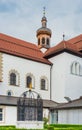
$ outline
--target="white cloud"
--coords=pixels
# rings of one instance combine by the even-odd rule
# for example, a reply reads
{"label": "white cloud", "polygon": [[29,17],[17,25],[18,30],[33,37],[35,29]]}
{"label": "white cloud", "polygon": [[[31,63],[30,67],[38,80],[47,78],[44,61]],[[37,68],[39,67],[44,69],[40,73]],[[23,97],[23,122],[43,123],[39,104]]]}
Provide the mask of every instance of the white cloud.
{"label": "white cloud", "polygon": [[0,10],[0,32],[5,33],[12,36],[20,38],[26,40],[30,42],[34,42],[35,43],[37,41],[36,36],[36,31],[40,26],[41,28],[41,22],[43,6],[46,6],[46,16],[48,20],[48,29],[49,27],[52,31],[52,45],[54,45],[60,41],[62,40],[62,38],[63,32],[64,32],[66,36],[65,39],[70,38],[80,34],[82,31],[82,25],[81,27],[82,19],[82,7],[81,9],[82,1],[80,0],[45,0],[47,1],[41,0],[35,0],[37,1],[29,0],[8,0],[0,0],[0,7],[4,6],[2,10]]}

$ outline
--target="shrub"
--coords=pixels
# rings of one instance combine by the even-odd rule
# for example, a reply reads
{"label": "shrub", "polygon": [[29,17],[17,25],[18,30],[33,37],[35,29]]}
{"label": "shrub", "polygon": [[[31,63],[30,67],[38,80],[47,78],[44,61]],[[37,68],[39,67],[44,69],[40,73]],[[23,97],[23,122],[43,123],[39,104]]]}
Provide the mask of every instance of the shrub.
{"label": "shrub", "polygon": [[48,123],[49,119],[45,117],[43,118],[44,124],[45,125]]}

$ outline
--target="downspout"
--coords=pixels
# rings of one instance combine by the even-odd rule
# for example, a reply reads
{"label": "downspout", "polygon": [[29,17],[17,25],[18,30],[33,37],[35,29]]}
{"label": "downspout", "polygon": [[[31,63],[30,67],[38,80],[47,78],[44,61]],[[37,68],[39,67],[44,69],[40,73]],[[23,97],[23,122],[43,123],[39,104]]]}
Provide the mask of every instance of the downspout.
{"label": "downspout", "polygon": [[50,100],[52,100],[52,68],[53,64],[51,64],[50,69]]}

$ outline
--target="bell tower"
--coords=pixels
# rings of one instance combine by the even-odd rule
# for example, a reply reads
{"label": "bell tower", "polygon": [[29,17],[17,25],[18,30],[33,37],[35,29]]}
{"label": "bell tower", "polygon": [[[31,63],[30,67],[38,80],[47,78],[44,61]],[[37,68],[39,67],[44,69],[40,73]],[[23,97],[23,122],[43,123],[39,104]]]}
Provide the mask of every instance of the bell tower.
{"label": "bell tower", "polygon": [[40,49],[43,48],[47,49],[50,48],[50,41],[51,35],[51,31],[48,27],[47,29],[47,18],[45,16],[45,6],[43,9],[43,16],[41,21],[42,25],[42,27],[37,30],[36,34],[37,38],[38,46]]}

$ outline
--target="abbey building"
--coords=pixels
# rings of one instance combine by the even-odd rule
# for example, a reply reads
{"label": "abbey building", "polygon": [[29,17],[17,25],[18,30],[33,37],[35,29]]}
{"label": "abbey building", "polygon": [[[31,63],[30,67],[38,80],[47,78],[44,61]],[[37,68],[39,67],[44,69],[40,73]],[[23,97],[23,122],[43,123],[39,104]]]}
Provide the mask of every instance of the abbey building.
{"label": "abbey building", "polygon": [[[82,97],[81,99],[82,93],[82,33],[78,36],[68,40],[67,41],[63,40],[55,46],[53,47],[50,46],[50,42],[52,34],[51,30],[47,27],[47,19],[44,14],[42,18],[41,23],[41,28],[39,28],[36,32],[37,40],[37,44],[30,43],[22,40],[0,33],[0,125],[16,125],[17,117],[17,100],[21,95],[24,92],[28,90],[29,90],[30,85],[32,90],[38,93],[39,93],[43,100],[43,117],[45,117],[49,119],[49,123],[57,123],[82,124]],[[13,113],[12,118],[11,117],[11,113],[12,115]]]}

